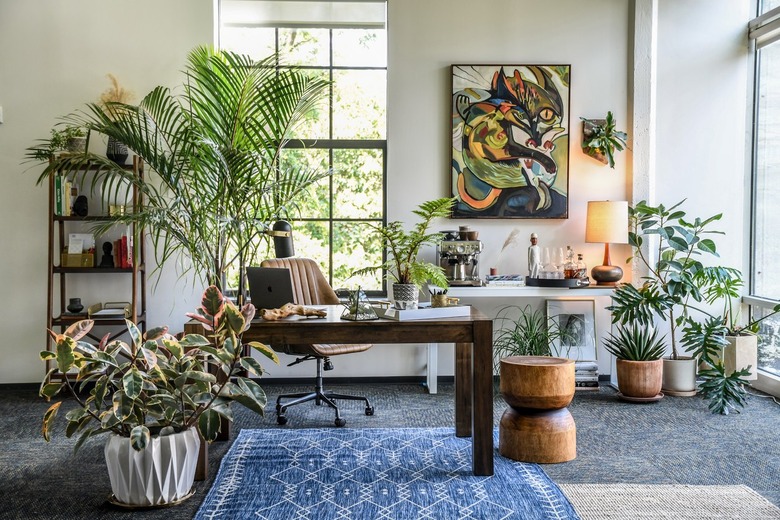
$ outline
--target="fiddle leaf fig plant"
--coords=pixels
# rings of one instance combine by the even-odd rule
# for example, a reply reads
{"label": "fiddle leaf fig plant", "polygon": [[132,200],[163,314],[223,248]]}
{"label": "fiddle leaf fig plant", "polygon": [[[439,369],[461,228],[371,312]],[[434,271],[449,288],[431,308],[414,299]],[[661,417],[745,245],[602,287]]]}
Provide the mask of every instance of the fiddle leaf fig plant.
{"label": "fiddle leaf fig plant", "polygon": [[428,281],[437,286],[444,288],[448,287],[448,282],[441,267],[429,262],[420,261],[418,258],[420,250],[423,246],[437,244],[444,236],[440,233],[428,231],[433,219],[448,217],[455,199],[451,198],[442,198],[422,203],[412,212],[421,219],[408,232],[404,227],[404,223],[400,221],[392,221],[385,226],[368,224],[379,234],[388,254],[388,260],[380,265],[368,267],[355,271],[352,275],[362,275],[384,269],[390,279],[396,283],[405,284],[414,284],[419,288]]}
{"label": "fiddle leaf fig plant", "polygon": [[[159,327],[142,334],[133,322],[126,320],[130,343],[118,340],[108,342],[108,334],[95,346],[83,340],[94,326],[94,320],[82,320],[72,325],[62,334],[49,331],[56,344],[55,351],[41,351],[40,359],[53,361],[55,365],[46,375],[39,394],[48,400],[63,393],[73,398],[77,405],[65,415],[67,437],[79,435],[75,451],[90,437],[109,432],[129,438],[133,448],[140,451],[146,447],[153,435],[166,436],[196,427],[204,439],[210,442],[216,439],[222,418],[232,421],[231,405],[236,401],[262,416],[267,399],[263,389],[254,380],[238,375],[244,370],[260,378],[264,370],[256,359],[243,355],[242,335],[249,327],[256,310],[250,303],[239,309],[212,285],[204,292],[200,308],[189,316],[202,324],[207,335],[189,334],[179,340],[169,334],[167,327]],[[43,417],[43,438],[49,442],[53,424],[63,400],[51,405]],[[278,359],[272,348],[258,342],[250,342],[248,346],[277,363]],[[69,375],[58,382],[51,380],[56,373]],[[208,371],[208,364],[218,367],[215,374]]]}

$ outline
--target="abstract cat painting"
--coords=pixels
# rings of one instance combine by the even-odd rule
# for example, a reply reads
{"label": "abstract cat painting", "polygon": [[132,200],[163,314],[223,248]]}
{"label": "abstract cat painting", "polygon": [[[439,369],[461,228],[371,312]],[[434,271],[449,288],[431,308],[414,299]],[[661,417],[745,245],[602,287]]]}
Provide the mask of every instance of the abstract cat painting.
{"label": "abstract cat painting", "polygon": [[451,165],[452,191],[457,200],[451,215],[456,218],[568,218],[568,190],[570,75],[570,65],[452,65],[452,161]]}

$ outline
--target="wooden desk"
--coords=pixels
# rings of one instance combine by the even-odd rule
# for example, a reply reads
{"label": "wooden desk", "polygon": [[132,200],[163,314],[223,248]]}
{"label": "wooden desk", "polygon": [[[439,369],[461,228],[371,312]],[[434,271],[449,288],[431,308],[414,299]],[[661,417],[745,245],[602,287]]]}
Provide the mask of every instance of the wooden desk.
{"label": "wooden desk", "polygon": [[[485,476],[493,475],[493,394],[492,371],[492,320],[473,307],[471,316],[429,320],[419,320],[398,322],[384,319],[354,322],[340,319],[343,307],[338,306],[315,306],[328,309],[327,319],[310,319],[296,318],[273,322],[255,320],[243,338],[244,342],[257,341],[267,344],[324,343],[380,343],[394,344],[455,343],[455,434],[459,437],[472,437],[473,474]],[[382,411],[381,402],[376,405],[377,415]],[[185,333],[192,331],[185,324]],[[206,478],[204,473],[195,477]],[[201,463],[205,472],[206,465]]]}

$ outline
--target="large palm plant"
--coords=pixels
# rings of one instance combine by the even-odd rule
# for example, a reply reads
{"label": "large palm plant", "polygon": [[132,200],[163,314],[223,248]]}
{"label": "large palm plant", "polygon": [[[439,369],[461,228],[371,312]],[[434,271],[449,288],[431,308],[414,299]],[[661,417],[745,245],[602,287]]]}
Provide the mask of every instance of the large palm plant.
{"label": "large palm plant", "polygon": [[[164,87],[156,87],[137,106],[123,103],[88,104],[85,110],[63,117],[65,124],[80,126],[123,142],[140,157],[155,174],[142,178],[101,156],[91,153],[54,156],[37,182],[59,171],[83,172],[85,164],[90,166],[93,189],[98,188],[105,198],[136,185],[143,198],[143,205],[115,220],[122,223],[139,223],[151,234],[159,266],[174,255],[183,253],[191,258],[193,267],[206,283],[221,287],[226,271],[237,263],[241,265],[255,252],[272,221],[290,213],[306,188],[328,173],[283,164],[281,153],[296,126],[302,123],[324,97],[329,83],[294,69],[278,69],[276,54],[255,63],[249,57],[199,46],[189,54],[181,93],[175,93]],[[28,149],[28,157],[33,158],[49,145],[44,140],[41,145]]]}

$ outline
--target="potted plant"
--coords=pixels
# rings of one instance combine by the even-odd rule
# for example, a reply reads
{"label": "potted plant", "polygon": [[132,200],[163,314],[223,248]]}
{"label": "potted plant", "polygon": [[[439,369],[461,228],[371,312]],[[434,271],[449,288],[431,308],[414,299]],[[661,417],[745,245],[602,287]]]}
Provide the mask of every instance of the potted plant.
{"label": "potted plant", "polygon": [[[131,344],[118,340],[109,342],[107,336],[96,346],[83,340],[95,323],[91,320],[78,321],[61,334],[50,332],[56,342],[56,351],[43,351],[40,358],[55,361],[57,366],[46,375],[39,394],[48,399],[66,393],[74,399],[77,405],[66,413],[66,437],[78,436],[75,451],[89,438],[102,433],[109,433],[105,454],[115,503],[134,506],[155,506],[179,502],[190,494],[201,438],[209,442],[217,437],[221,418],[232,420],[231,404],[236,401],[262,416],[267,397],[261,387],[250,378],[238,376],[242,370],[259,377],[264,373],[261,365],[252,357],[243,355],[242,333],[248,328],[255,311],[251,303],[239,308],[225,298],[216,287],[211,286],[204,292],[200,309],[187,315],[199,321],[209,333],[209,337],[190,333],[179,340],[167,333],[167,326],[150,330],[144,337],[131,321],[127,321]],[[42,432],[45,439],[49,441],[53,424],[63,400],[51,405],[44,416]],[[253,341],[248,345],[278,364],[277,355],[269,347]],[[69,375],[56,383],[52,377],[56,372]],[[218,368],[213,373],[208,370],[209,365]]]}
{"label": "potted plant", "polygon": [[[112,74],[107,75],[112,85],[100,95],[99,103],[108,117],[112,117],[112,107],[130,103],[133,100],[134,94],[120,85],[118,79]],[[126,144],[114,138],[109,136],[107,143],[106,157],[120,165],[124,165],[128,156],[128,148]]]}
{"label": "potted plant", "polygon": [[581,118],[583,122],[583,151],[588,155],[613,168],[615,167],[614,157],[615,151],[622,151],[627,147],[626,142],[628,135],[624,132],[616,130],[616,124],[612,112],[608,111],[606,119],[591,119]]}
{"label": "potted plant", "polygon": [[[635,258],[648,272],[639,288],[631,284],[623,284],[615,292],[612,305],[608,309],[612,311],[613,323],[627,324],[637,322],[644,326],[651,326],[655,317],[669,322],[670,332],[671,356],[664,359],[663,378],[663,392],[670,395],[696,395],[696,360],[694,356],[683,356],[678,346],[680,332],[696,321],[690,319],[691,305],[704,299],[702,292],[704,281],[695,275],[705,268],[700,260],[702,256],[718,257],[715,242],[706,236],[723,233],[710,228],[712,224],[722,218],[722,213],[706,219],[687,220],[685,212],[679,209],[684,200],[668,208],[662,204],[654,207],[641,200],[635,207],[629,207],[629,243],[632,247]],[[654,260],[650,260],[644,250],[645,243],[654,249]],[[656,244],[648,243],[651,237],[658,237]]]}
{"label": "potted plant", "polygon": [[566,334],[557,324],[555,320],[546,318],[542,311],[531,307],[508,306],[499,310],[494,321],[496,328],[493,345],[496,369],[500,368],[500,359],[511,356],[566,356],[567,352],[552,352],[552,346],[556,341],[564,338]]}
{"label": "potted plant", "polygon": [[610,333],[604,341],[607,351],[616,357],[616,371],[620,396],[630,401],[644,401],[657,400],[660,396],[662,381],[663,363],[662,359],[665,352],[664,338],[658,338],[658,330],[636,323],[629,325],[618,325],[616,334]]}
{"label": "potted plant", "polygon": [[55,158],[56,152],[83,153],[87,150],[87,132],[83,127],[72,125],[66,125],[62,129],[52,128],[50,137],[46,140],[42,140],[42,144],[36,147],[29,149],[28,157],[40,161],[48,161]]}
{"label": "potted plant", "polygon": [[393,299],[396,309],[417,308],[420,287],[429,281],[433,284],[442,288],[448,288],[448,282],[441,267],[432,263],[419,260],[419,252],[423,246],[436,244],[443,239],[443,234],[430,232],[429,228],[434,218],[443,218],[448,216],[455,199],[449,198],[441,198],[421,203],[413,213],[422,219],[409,231],[405,231],[403,222],[394,221],[382,226],[368,224],[379,234],[388,254],[388,260],[381,265],[368,267],[356,271],[353,275],[360,275],[384,269],[392,282]]}
{"label": "potted plant", "polygon": [[[117,190],[129,192],[136,185],[143,205],[95,228],[99,234],[115,223],[139,225],[150,235],[159,264],[183,254],[191,259],[193,269],[207,284],[222,287],[229,270],[243,276],[243,268],[267,240],[272,222],[294,211],[308,187],[329,173],[284,164],[282,152],[296,128],[317,105],[327,92],[328,82],[294,67],[278,69],[276,54],[256,62],[246,56],[200,46],[189,53],[182,87],[174,91],[162,86],[155,88],[136,105],[116,101],[88,104],[84,110],[65,116],[67,122],[98,132],[127,145],[154,174],[139,176],[103,156],[91,153],[58,157],[40,174],[39,183],[58,172],[81,172],[89,165],[92,187],[101,190],[103,200],[115,199]],[[38,152],[49,144],[28,148],[27,158],[40,159]],[[243,278],[239,278],[239,288],[243,288]]]}

